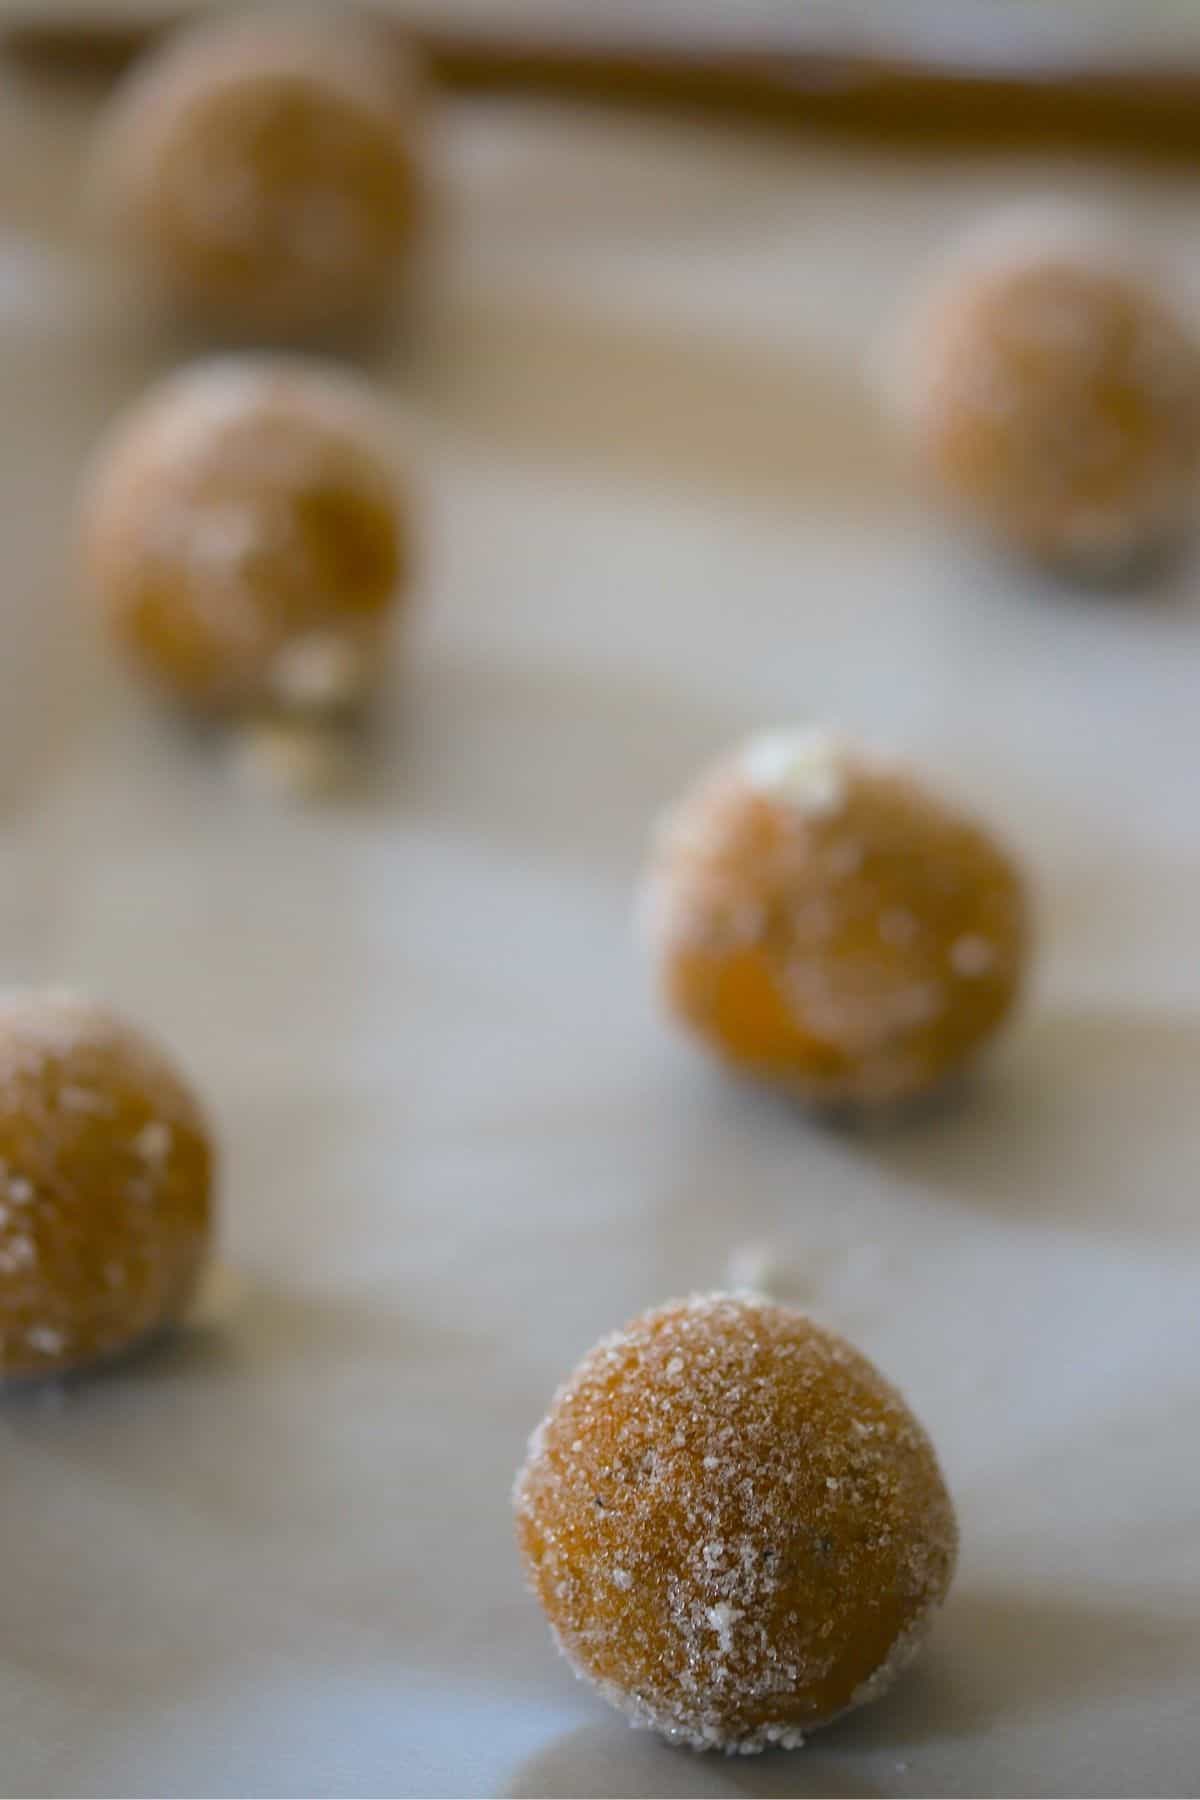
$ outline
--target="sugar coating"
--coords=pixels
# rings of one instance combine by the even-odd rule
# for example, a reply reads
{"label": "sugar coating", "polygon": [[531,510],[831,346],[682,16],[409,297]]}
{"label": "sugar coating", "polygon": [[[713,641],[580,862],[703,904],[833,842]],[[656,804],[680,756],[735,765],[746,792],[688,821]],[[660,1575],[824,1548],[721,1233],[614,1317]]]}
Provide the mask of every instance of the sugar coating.
{"label": "sugar coating", "polygon": [[968,979],[988,974],[995,967],[997,952],[995,944],[989,939],[977,933],[966,933],[951,942],[949,955],[951,966],[956,974]]}
{"label": "sugar coating", "polygon": [[843,804],[847,787],[847,746],[833,733],[819,728],[774,731],[752,739],[742,753],[742,764],[749,787],[801,807],[806,813],[818,816],[837,812]]}
{"label": "sugar coating", "polygon": [[209,1130],[196,1101],[163,1052],[140,1032],[95,1003],[65,991],[0,994],[0,1378],[57,1371],[110,1357],[179,1316],[199,1273],[210,1231],[213,1156]]}
{"label": "sugar coating", "polygon": [[1028,910],[1020,871],[991,833],[934,795],[903,768],[843,741],[805,733],[755,739],[701,775],[657,831],[640,902],[640,923],[669,1009],[725,1059],[815,1100],[872,1104],[900,1100],[934,1085],[969,1059],[1003,1021],[1017,994],[1028,954]]}
{"label": "sugar coating", "polygon": [[361,643],[336,632],[322,631],[298,636],[284,645],[273,661],[268,678],[271,691],[285,709],[302,712],[322,712],[342,710],[353,705],[361,696],[369,681],[369,668]]}
{"label": "sugar coating", "polygon": [[801,1744],[806,1733],[883,1691],[916,1650],[952,1578],[957,1539],[953,1511],[929,1440],[896,1391],[847,1343],[803,1316],[758,1296],[714,1294],[657,1308],[595,1347],[563,1387],[533,1437],[514,1495],[519,1537],[530,1581],[567,1660],[633,1721],[691,1748],[743,1753]]}
{"label": "sugar coating", "polygon": [[410,556],[406,476],[396,452],[396,428],[365,385],[348,373],[310,359],[261,355],[214,358],[166,378],[115,423],[96,452],[82,489],[80,512],[84,573],[113,638],[144,675],[190,706],[226,711],[268,706],[296,712],[342,710],[364,695],[380,662],[383,633],[403,589]]}
{"label": "sugar coating", "polygon": [[155,1118],[149,1121],[142,1127],[133,1140],[133,1145],[137,1153],[146,1161],[157,1164],[169,1156],[172,1145],[172,1129],[164,1120]]}

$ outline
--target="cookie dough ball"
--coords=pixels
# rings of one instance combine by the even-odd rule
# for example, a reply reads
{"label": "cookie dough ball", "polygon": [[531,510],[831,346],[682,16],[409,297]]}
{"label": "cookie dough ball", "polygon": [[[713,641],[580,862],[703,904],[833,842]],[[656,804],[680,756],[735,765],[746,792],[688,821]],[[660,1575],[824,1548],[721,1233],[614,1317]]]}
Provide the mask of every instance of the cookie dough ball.
{"label": "cookie dough ball", "polygon": [[113,637],[144,674],[177,700],[202,709],[317,711],[351,706],[365,691],[380,660],[383,635],[409,567],[409,525],[388,438],[389,422],[365,387],[349,374],[289,358],[246,357],[203,363],[165,380],[118,422],[97,455],[82,503],[83,571]]}
{"label": "cookie dough ball", "polygon": [[1027,956],[1027,911],[1021,877],[1009,856],[985,829],[924,790],[910,774],[823,731],[769,733],[753,740],[701,778],[663,825],[654,848],[646,891],[645,925],[669,1010],[730,1065],[785,1086],[809,1102],[866,1106],[920,1096],[962,1067],[1001,1024],[1013,1004]]}
{"label": "cookie dough ball", "polygon": [[210,1239],[214,1156],[209,1130],[195,1099],[171,1063],[144,1035],[96,1004],[58,992],[25,992],[0,996],[0,1379],[72,1371],[116,1356],[178,1320],[197,1284]]}
{"label": "cookie dough ball", "polygon": [[560,1391],[533,1439],[515,1490],[518,1537],[530,1582],[566,1658],[636,1724],[650,1726],[681,1745],[742,1753],[801,1743],[806,1733],[883,1692],[918,1649],[953,1575],[957,1537],[954,1513],[932,1446],[902,1398],[853,1347],[798,1313],[755,1297],[715,1295],[665,1305],[595,1347]]}
{"label": "cookie dough ball", "polygon": [[1005,220],[967,244],[935,283],[904,338],[896,390],[920,463],[947,499],[1019,550],[1076,573],[1106,576],[1131,570],[1171,545],[1195,518],[1200,451],[1200,352],[1190,330],[1126,248],[1087,222],[1054,216]]}
{"label": "cookie dough ball", "polygon": [[95,207],[120,247],[180,309],[255,332],[307,330],[337,324],[377,308],[416,245],[422,207],[419,162],[422,111],[417,74],[392,36],[354,11],[338,7],[322,13],[267,12],[209,23],[173,35],[136,67],[111,102],[94,155]]}

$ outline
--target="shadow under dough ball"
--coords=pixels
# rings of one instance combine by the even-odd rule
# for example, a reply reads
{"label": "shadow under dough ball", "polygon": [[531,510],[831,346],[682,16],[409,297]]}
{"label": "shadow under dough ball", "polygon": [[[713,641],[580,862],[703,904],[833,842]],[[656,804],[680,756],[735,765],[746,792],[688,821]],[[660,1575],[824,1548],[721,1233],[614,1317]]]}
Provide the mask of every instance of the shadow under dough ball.
{"label": "shadow under dough ball", "polygon": [[95,455],[81,502],[82,573],[113,638],[143,675],[176,700],[191,707],[227,713],[264,709],[308,713],[335,711],[358,703],[377,676],[386,631],[409,572],[411,539],[408,498],[394,452],[395,425],[357,377],[306,359],[247,355],[198,364],[164,380],[117,422]]}
{"label": "shadow under dough ball", "polygon": [[656,837],[643,898],[643,924],[667,1009],[727,1063],[819,1105],[869,1106],[909,1100],[934,1090],[968,1063],[1006,1018],[1016,998],[1028,955],[1028,912],[1023,881],[1014,861],[986,829],[925,790],[908,771],[821,731],[786,731],[757,737],[702,776],[665,820]]}
{"label": "shadow under dough ball", "polygon": [[898,1392],[849,1344],[795,1311],[746,1295],[715,1295],[666,1304],[595,1346],[560,1390],[533,1438],[514,1493],[518,1536],[530,1584],[568,1661],[632,1720],[691,1748],[743,1753],[799,1744],[807,1732],[882,1694],[919,1648],[952,1579],[958,1539],[953,1509],[930,1441]]}
{"label": "shadow under dough ball", "polygon": [[424,108],[416,71],[391,35],[354,10],[338,7],[321,12],[270,11],[206,23],[174,33],[136,65],[114,96],[102,122],[92,160],[93,210],[118,247],[178,308],[239,330],[286,333],[337,326],[378,310],[419,238],[424,189],[420,166]]}
{"label": "shadow under dough ball", "polygon": [[1099,227],[1069,215],[1015,214],[975,234],[935,278],[896,348],[892,395],[919,462],[941,495],[1001,540],[1071,575],[1107,579],[1136,571],[1172,546],[1194,522],[1200,463],[1200,350],[1191,331],[1133,250]]}
{"label": "shadow under dough ball", "polygon": [[61,1373],[88,1367],[126,1351],[179,1319],[193,1295],[208,1250],[212,1226],[214,1151],[208,1125],[193,1094],[161,1050],[135,1028],[88,1000],[64,993],[31,991],[0,996],[0,1379]]}

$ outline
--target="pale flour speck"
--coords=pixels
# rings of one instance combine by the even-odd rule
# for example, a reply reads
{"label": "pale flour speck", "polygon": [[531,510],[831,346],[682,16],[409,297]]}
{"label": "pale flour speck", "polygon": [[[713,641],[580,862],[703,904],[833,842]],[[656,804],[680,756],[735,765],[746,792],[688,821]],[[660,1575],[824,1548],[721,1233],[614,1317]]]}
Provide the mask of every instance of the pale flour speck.
{"label": "pale flour speck", "polygon": [[952,969],[958,975],[967,979],[976,978],[987,974],[996,966],[997,952],[995,944],[981,935],[974,933],[967,933],[955,939],[950,948],[949,957]]}
{"label": "pale flour speck", "polygon": [[173,1134],[170,1126],[163,1121],[151,1120],[144,1125],[133,1140],[133,1147],[136,1154],[148,1163],[161,1163],[169,1156],[173,1145]]}
{"label": "pale flour speck", "polygon": [[37,1354],[56,1355],[64,1349],[66,1344],[66,1333],[50,1326],[36,1325],[28,1328],[25,1333],[25,1341],[28,1347]]}

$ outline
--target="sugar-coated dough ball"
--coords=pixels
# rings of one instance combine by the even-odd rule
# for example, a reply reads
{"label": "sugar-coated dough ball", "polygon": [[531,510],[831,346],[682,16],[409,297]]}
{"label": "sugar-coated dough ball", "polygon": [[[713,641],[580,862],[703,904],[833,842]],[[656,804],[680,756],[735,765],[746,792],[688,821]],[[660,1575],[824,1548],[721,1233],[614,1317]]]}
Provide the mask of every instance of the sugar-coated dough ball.
{"label": "sugar-coated dough ball", "polygon": [[181,701],[208,709],[329,710],[353,704],[368,686],[380,658],[383,633],[406,574],[410,556],[408,511],[389,440],[389,422],[366,386],[347,373],[290,357],[233,357],[200,364],[166,379],[119,421],[97,453],[82,501],[83,572],[114,637],[144,674]]}
{"label": "sugar-coated dough ball", "polygon": [[139,1031],[96,1004],[65,993],[29,991],[0,996],[0,1378],[53,1374],[95,1364],[127,1350],[180,1318],[199,1280],[211,1233],[214,1152],[207,1123],[194,1097],[166,1056]]}
{"label": "sugar-coated dough ball", "polygon": [[901,342],[895,392],[920,461],[944,496],[999,537],[1027,553],[1081,573],[1117,574],[1172,543],[1194,520],[1200,464],[1200,353],[1194,336],[1132,252],[1092,221],[1054,212],[1004,218],[968,241],[932,284]]}
{"label": "sugar-coated dough ball", "polygon": [[645,895],[644,921],[667,1007],[724,1059],[816,1103],[868,1104],[904,1100],[933,1088],[968,1061],[1005,1018],[1015,998],[1027,955],[1027,910],[1021,878],[1012,860],[985,829],[926,791],[909,773],[819,730],[767,734],[751,741],[700,778],[665,822],[656,839]]}
{"label": "sugar-coated dough ball", "polygon": [[667,1304],[594,1347],[561,1389],[533,1439],[515,1494],[518,1535],[530,1583],[569,1662],[632,1720],[693,1748],[745,1752],[798,1745],[806,1733],[882,1692],[916,1652],[952,1578],[958,1539],[953,1509],[929,1439],[896,1390],[850,1345],[802,1315],[757,1297],[717,1295]]}
{"label": "sugar-coated dough ball", "polygon": [[419,234],[422,183],[419,170],[422,106],[415,71],[392,38],[349,7],[319,11],[281,9],[211,22],[172,35],[138,64],[111,101],[94,154],[95,204],[122,248],[180,308],[255,331],[311,329],[341,322],[379,305]]}

